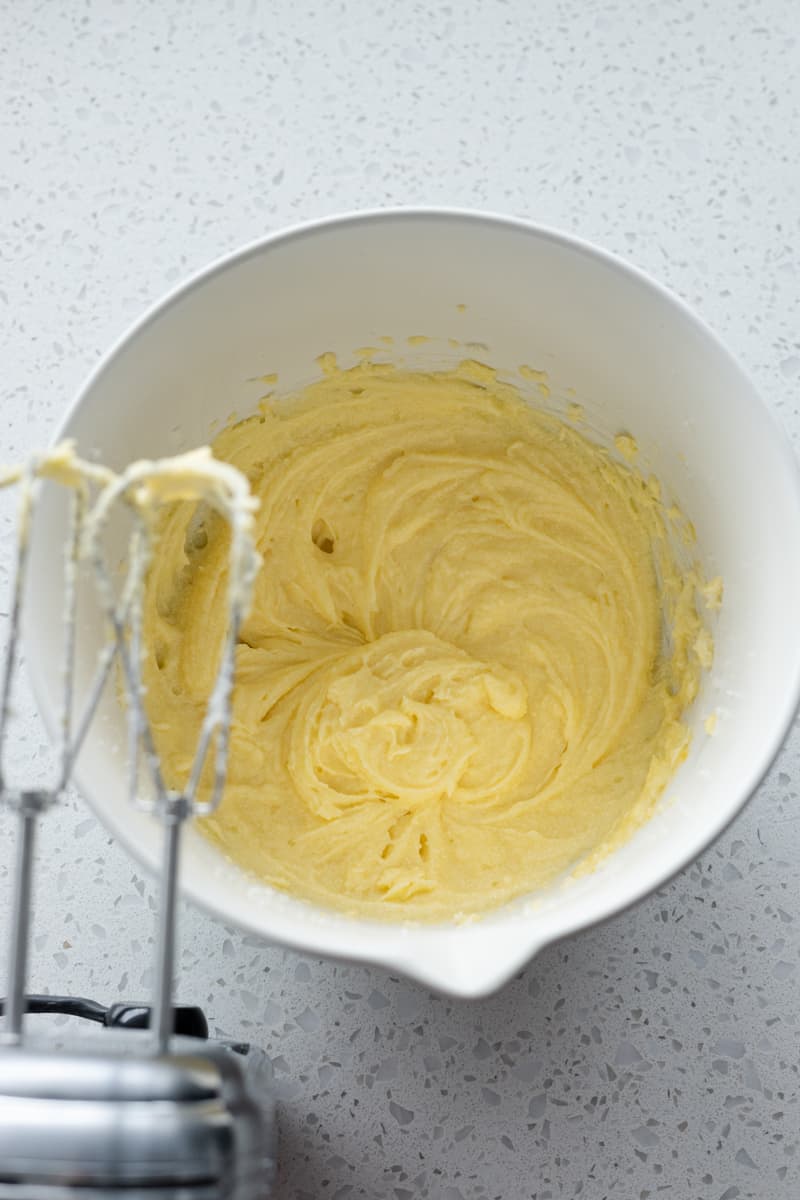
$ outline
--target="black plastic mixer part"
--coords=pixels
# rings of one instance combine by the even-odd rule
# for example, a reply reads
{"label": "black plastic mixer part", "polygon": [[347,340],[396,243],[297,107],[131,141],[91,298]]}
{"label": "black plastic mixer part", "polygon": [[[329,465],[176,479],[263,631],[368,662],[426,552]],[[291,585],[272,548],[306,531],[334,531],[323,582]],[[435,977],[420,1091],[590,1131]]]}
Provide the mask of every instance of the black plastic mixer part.
{"label": "black plastic mixer part", "polygon": [[[151,1008],[146,1003],[120,1002],[105,1006],[88,998],[37,994],[29,994],[26,998],[25,1010],[30,1013],[68,1015],[92,1021],[109,1027],[143,1029],[149,1027]],[[173,1007],[174,1021],[172,1031],[176,1034],[204,1039],[208,1039],[209,1031],[208,1022],[201,1008],[197,1006],[182,1005]],[[5,1000],[0,998],[0,1016],[5,1011]]]}

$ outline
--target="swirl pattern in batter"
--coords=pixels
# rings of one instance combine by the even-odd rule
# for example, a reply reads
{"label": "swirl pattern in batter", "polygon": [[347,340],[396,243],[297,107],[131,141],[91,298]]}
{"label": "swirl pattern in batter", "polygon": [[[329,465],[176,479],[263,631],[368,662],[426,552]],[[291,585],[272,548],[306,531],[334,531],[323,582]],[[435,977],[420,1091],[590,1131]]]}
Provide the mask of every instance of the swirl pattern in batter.
{"label": "swirl pattern in batter", "polygon": [[[326,356],[324,377],[299,396],[265,404],[258,414],[221,432],[213,452],[245,471],[260,502],[255,531],[263,563],[238,650],[230,767],[224,802],[204,829],[233,859],[272,884],[307,899],[369,915],[436,919],[477,912],[541,886],[575,864],[594,861],[644,820],[687,750],[689,735],[680,717],[695,696],[710,644],[695,603],[698,572],[678,568],[659,487],[559,419],[530,407],[488,367],[465,361],[456,371],[422,374],[366,363],[343,372]],[[167,515],[145,595],[148,705],[168,783],[178,787],[185,776],[223,636],[225,530],[211,515],[180,504]]]}

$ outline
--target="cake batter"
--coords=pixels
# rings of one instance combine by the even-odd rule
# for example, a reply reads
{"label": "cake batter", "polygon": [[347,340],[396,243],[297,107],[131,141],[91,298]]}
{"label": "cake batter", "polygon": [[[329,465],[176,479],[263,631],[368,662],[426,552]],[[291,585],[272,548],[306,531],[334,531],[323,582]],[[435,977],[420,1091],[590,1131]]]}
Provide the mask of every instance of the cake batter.
{"label": "cake batter", "polygon": [[[261,504],[254,521],[262,566],[239,642],[229,775],[222,807],[202,827],[231,858],[272,885],[313,901],[370,916],[444,918],[478,912],[545,884],[567,868],[597,859],[646,818],[689,746],[682,714],[693,699],[711,646],[696,606],[697,572],[681,570],[672,553],[659,487],[557,418],[531,408],[487,366],[468,361],[452,372],[421,374],[366,362],[346,371],[325,355],[322,378],[296,397],[266,402],[257,414],[222,431],[213,452],[243,470]],[[184,781],[222,642],[225,528],[210,512],[179,503],[166,515],[145,601],[148,704],[167,781],[177,787]]]}

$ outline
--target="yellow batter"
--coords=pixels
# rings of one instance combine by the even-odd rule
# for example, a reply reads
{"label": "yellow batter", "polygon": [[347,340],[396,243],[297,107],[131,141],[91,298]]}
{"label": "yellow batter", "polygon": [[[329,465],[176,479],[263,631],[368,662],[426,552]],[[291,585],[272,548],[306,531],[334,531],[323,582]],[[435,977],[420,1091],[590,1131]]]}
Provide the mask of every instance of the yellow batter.
{"label": "yellow batter", "polygon": [[[645,818],[689,746],[681,715],[693,698],[711,645],[696,608],[697,572],[681,572],[671,552],[659,486],[610,456],[565,422],[531,409],[487,367],[468,361],[452,373],[414,374],[367,363],[344,372],[326,355],[324,377],[296,398],[265,404],[260,413],[221,432],[213,452],[244,470],[261,502],[255,529],[263,564],[239,647],[229,777],[223,805],[203,828],[233,859],[278,887],[312,900],[374,916],[439,918],[475,912],[540,886],[574,864],[593,862]],[[185,778],[221,646],[226,533],[219,520],[184,503],[169,511],[145,596],[148,704],[168,782],[177,787]]]}

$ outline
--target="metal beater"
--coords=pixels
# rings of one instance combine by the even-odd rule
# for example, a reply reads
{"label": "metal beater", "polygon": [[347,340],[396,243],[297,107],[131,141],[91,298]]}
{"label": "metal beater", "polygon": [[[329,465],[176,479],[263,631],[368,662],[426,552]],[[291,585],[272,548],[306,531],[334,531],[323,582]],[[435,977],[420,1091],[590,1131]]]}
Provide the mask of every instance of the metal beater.
{"label": "metal beater", "polygon": [[[213,812],[221,798],[227,764],[235,647],[259,563],[252,539],[253,499],[243,475],[204,451],[153,462],[137,462],[119,474],[77,458],[69,442],[0,477],[0,486],[17,485],[19,494],[17,554],[5,657],[0,678],[0,797],[18,816],[4,1029],[0,1038],[0,1200],[71,1200],[75,1197],[124,1197],[128,1200],[253,1200],[270,1195],[276,1156],[275,1112],[269,1059],[246,1046],[208,1042],[206,1021],[200,1009],[172,1007],[180,831],[188,818]],[[159,818],[164,828],[153,1003],[116,1005],[108,1009],[88,999],[25,995],[37,821],[64,793],[104,690],[120,677],[124,691],[128,719],[130,800]],[[187,500],[205,505],[229,525],[228,622],[218,673],[209,697],[187,786],[179,792],[166,787],[146,711],[142,678],[142,605],[144,580],[157,538],[158,515],[163,505]],[[45,480],[66,490],[72,506],[64,572],[65,616],[63,688],[55,780],[43,789],[11,786],[5,767],[31,529],[39,490]],[[76,717],[76,622],[80,576],[91,575],[110,632],[82,706]],[[68,1012],[114,1027],[95,1038],[36,1039],[25,1029],[25,1011]],[[104,536],[110,516],[124,508],[133,528],[122,573],[105,560]],[[200,787],[204,774],[213,780],[206,794]]]}

